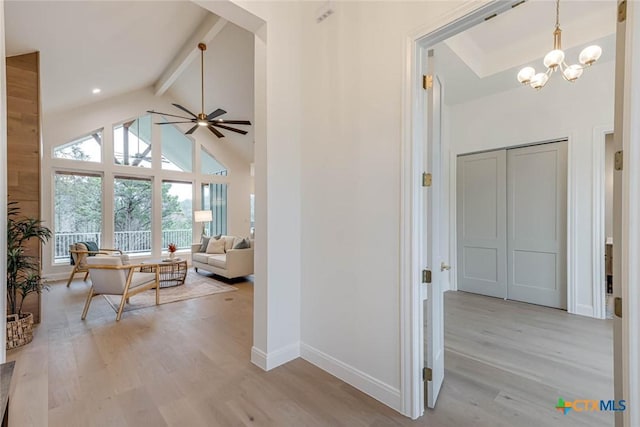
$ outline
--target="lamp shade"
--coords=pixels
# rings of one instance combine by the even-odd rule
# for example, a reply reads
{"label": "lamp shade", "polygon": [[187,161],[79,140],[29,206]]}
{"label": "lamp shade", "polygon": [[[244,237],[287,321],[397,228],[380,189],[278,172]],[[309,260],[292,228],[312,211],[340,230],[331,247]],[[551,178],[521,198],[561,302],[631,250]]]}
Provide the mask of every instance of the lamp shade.
{"label": "lamp shade", "polygon": [[580,52],[579,59],[580,63],[584,65],[591,65],[599,59],[602,53],[602,49],[597,45],[593,45],[587,47]]}
{"label": "lamp shade", "polygon": [[212,211],[208,210],[202,210],[198,211],[194,211],[194,221],[199,223],[202,222],[209,222],[213,220],[213,218]]}

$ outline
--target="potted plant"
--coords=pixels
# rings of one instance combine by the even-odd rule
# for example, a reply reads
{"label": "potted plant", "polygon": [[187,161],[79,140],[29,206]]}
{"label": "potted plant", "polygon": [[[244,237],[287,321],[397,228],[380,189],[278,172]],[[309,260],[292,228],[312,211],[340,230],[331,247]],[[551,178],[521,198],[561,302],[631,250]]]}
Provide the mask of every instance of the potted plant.
{"label": "potted plant", "polygon": [[168,245],[169,257],[172,260],[174,260],[175,256],[175,252],[177,251],[177,246],[175,243],[171,243]]}
{"label": "potted plant", "polygon": [[47,242],[51,236],[51,231],[43,225],[41,220],[21,216],[16,202],[9,202],[7,213],[7,303],[8,307],[7,318],[7,349],[18,347],[31,342],[32,338],[33,313],[22,313],[22,306],[25,299],[31,293],[41,293],[44,287],[39,271],[39,263],[31,256],[25,254],[25,243],[34,238],[43,243]]}

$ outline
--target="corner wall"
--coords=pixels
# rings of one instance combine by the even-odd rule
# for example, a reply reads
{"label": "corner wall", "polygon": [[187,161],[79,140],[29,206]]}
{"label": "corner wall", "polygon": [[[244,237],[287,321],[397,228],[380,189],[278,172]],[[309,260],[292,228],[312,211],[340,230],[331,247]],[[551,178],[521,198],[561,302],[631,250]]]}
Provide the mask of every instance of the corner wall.
{"label": "corner wall", "polygon": [[[571,312],[587,316],[595,316],[593,285],[599,278],[594,278],[592,272],[594,239],[593,195],[594,191],[593,161],[594,149],[599,141],[594,140],[594,128],[613,127],[614,77],[614,61],[599,64],[587,69],[579,81],[571,85],[559,76],[553,76],[545,88],[535,91],[526,86],[449,107],[450,138],[452,181],[450,188],[450,196],[455,198],[455,155],[546,141],[569,137],[569,207],[573,206],[573,218],[569,218],[568,225],[574,227],[574,239],[567,242],[575,250],[574,265],[569,258],[569,269],[573,268],[577,292],[575,296],[575,307],[568,307]],[[451,213],[453,225],[456,213],[454,208]]]}

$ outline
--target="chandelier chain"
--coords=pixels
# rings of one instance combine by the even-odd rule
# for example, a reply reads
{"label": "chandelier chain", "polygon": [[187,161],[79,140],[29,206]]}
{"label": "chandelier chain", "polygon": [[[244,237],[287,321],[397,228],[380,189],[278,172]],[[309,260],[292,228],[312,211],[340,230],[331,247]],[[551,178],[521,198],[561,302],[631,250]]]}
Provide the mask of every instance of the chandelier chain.
{"label": "chandelier chain", "polygon": [[559,28],[560,24],[559,22],[560,6],[560,0],[557,0],[556,3],[556,28]]}

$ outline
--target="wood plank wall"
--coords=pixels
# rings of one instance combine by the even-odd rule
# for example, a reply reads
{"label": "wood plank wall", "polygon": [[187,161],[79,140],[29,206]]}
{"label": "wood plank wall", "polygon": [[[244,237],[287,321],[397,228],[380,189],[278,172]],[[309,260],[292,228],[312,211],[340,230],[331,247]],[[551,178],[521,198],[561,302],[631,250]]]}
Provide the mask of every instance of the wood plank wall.
{"label": "wood plank wall", "polygon": [[[7,123],[7,167],[8,197],[10,201],[17,201],[23,215],[35,218],[40,218],[40,178],[41,148],[40,125],[39,62],[39,53],[35,52],[6,58]],[[23,312],[33,312],[35,322],[40,322],[40,297],[35,294],[26,298],[23,307]],[[41,265],[41,245],[36,241],[31,241],[27,253],[36,257]]]}

